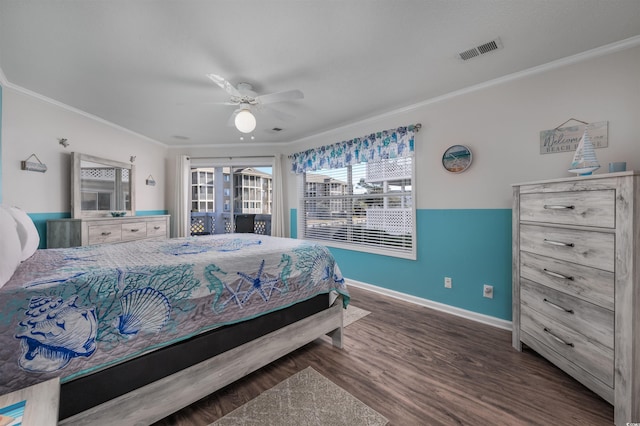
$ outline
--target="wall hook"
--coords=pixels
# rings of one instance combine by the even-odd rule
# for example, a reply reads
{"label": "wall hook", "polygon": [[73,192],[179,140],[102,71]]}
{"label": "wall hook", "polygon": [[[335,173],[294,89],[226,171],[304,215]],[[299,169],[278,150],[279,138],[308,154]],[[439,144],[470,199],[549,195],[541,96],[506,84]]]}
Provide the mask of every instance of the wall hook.
{"label": "wall hook", "polygon": [[68,147],[70,143],[68,141],[66,138],[59,138],[58,140],[60,145],[61,145],[66,148],[67,147]]}
{"label": "wall hook", "polygon": [[130,156],[130,161],[131,163],[135,162],[136,158],[136,156],[132,156],[134,155]]}

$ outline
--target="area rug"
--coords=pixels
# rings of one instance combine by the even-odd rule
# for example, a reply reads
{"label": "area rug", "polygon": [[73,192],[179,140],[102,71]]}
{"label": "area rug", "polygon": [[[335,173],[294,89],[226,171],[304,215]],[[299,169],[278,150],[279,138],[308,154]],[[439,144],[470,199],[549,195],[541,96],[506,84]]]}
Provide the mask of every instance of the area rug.
{"label": "area rug", "polygon": [[363,426],[382,426],[388,423],[387,419],[323,376],[309,366],[261,394],[257,397],[213,423],[209,426],[253,426],[260,425],[283,426],[293,425],[308,426],[330,426],[334,425]]}
{"label": "area rug", "polygon": [[343,311],[343,328],[362,318],[370,314],[372,312],[357,307],[350,304],[347,309]]}

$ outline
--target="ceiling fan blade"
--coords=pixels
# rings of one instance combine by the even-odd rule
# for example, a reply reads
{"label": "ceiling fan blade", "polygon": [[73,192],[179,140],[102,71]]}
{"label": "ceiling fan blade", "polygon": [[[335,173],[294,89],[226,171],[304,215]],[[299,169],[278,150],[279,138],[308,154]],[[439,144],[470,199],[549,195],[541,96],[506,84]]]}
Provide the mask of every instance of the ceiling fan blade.
{"label": "ceiling fan blade", "polygon": [[233,106],[237,106],[241,104],[238,102],[229,101],[225,101],[223,102],[201,102],[197,104],[202,105],[218,105]]}
{"label": "ceiling fan blade", "polygon": [[270,106],[271,107],[265,107],[258,110],[262,112],[263,112],[281,121],[291,121],[295,120],[295,116],[286,112],[276,109]]}
{"label": "ceiling fan blade", "polygon": [[287,101],[300,99],[304,98],[303,93],[299,90],[296,89],[263,95],[257,96],[255,99],[258,104],[266,105],[273,103]]}
{"label": "ceiling fan blade", "polygon": [[207,74],[206,76],[212,80],[216,84],[220,87],[224,89],[226,92],[232,96],[241,97],[242,95],[233,85],[222,77],[218,75],[214,74]]}

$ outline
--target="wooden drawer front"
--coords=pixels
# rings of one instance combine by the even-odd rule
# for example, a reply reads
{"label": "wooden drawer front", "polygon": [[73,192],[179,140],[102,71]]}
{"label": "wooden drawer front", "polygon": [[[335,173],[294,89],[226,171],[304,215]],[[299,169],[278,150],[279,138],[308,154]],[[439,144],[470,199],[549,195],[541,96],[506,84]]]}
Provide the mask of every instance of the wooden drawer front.
{"label": "wooden drawer front", "polygon": [[542,356],[583,384],[611,404],[614,405],[614,389],[589,373],[579,366],[575,364],[570,360],[561,355],[550,347],[523,331],[521,335],[522,337],[521,341]]}
{"label": "wooden drawer front", "polygon": [[520,244],[521,250],[601,269],[614,272],[614,234],[601,232],[566,229],[533,225],[520,225]]}
{"label": "wooden drawer front", "polygon": [[147,221],[147,237],[166,237],[167,232],[166,225],[166,220],[160,221]]}
{"label": "wooden drawer front", "polygon": [[594,343],[579,333],[542,315],[523,304],[521,314],[521,329],[543,344],[583,369],[585,373],[595,377],[610,387],[614,386],[614,353],[612,349]]}
{"label": "wooden drawer front", "polygon": [[122,229],[122,240],[127,241],[146,238],[147,236],[147,226],[146,222],[133,222],[129,223],[124,223],[121,225]]}
{"label": "wooden drawer front", "polygon": [[614,346],[614,312],[609,310],[538,284],[521,278],[521,301],[522,305],[540,313],[555,323],[559,323],[584,336],[590,341],[613,350]]}
{"label": "wooden drawer front", "polygon": [[614,310],[614,273],[607,271],[567,262],[523,251],[520,256],[521,277],[535,282],[606,308],[610,310]]}
{"label": "wooden drawer front", "polygon": [[520,200],[520,220],[526,221],[589,226],[611,228],[615,228],[615,190],[598,190],[596,191],[584,191],[549,193],[540,193],[522,194]]}
{"label": "wooden drawer front", "polygon": [[88,225],[88,245],[116,242],[122,241],[122,230],[120,224],[107,224],[103,225]]}

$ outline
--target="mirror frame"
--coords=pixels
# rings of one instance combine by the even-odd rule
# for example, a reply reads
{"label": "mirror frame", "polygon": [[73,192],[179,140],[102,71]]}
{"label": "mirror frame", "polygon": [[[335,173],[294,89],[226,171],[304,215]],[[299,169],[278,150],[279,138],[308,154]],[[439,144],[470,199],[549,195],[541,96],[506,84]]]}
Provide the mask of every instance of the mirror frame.
{"label": "mirror frame", "polygon": [[71,159],[72,164],[71,171],[71,198],[72,218],[101,217],[111,217],[110,211],[96,211],[82,210],[81,201],[81,161],[87,161],[130,170],[130,204],[131,210],[118,210],[121,211],[126,211],[125,217],[135,216],[135,201],[136,197],[135,184],[135,166],[131,164],[75,152],[71,152]]}

